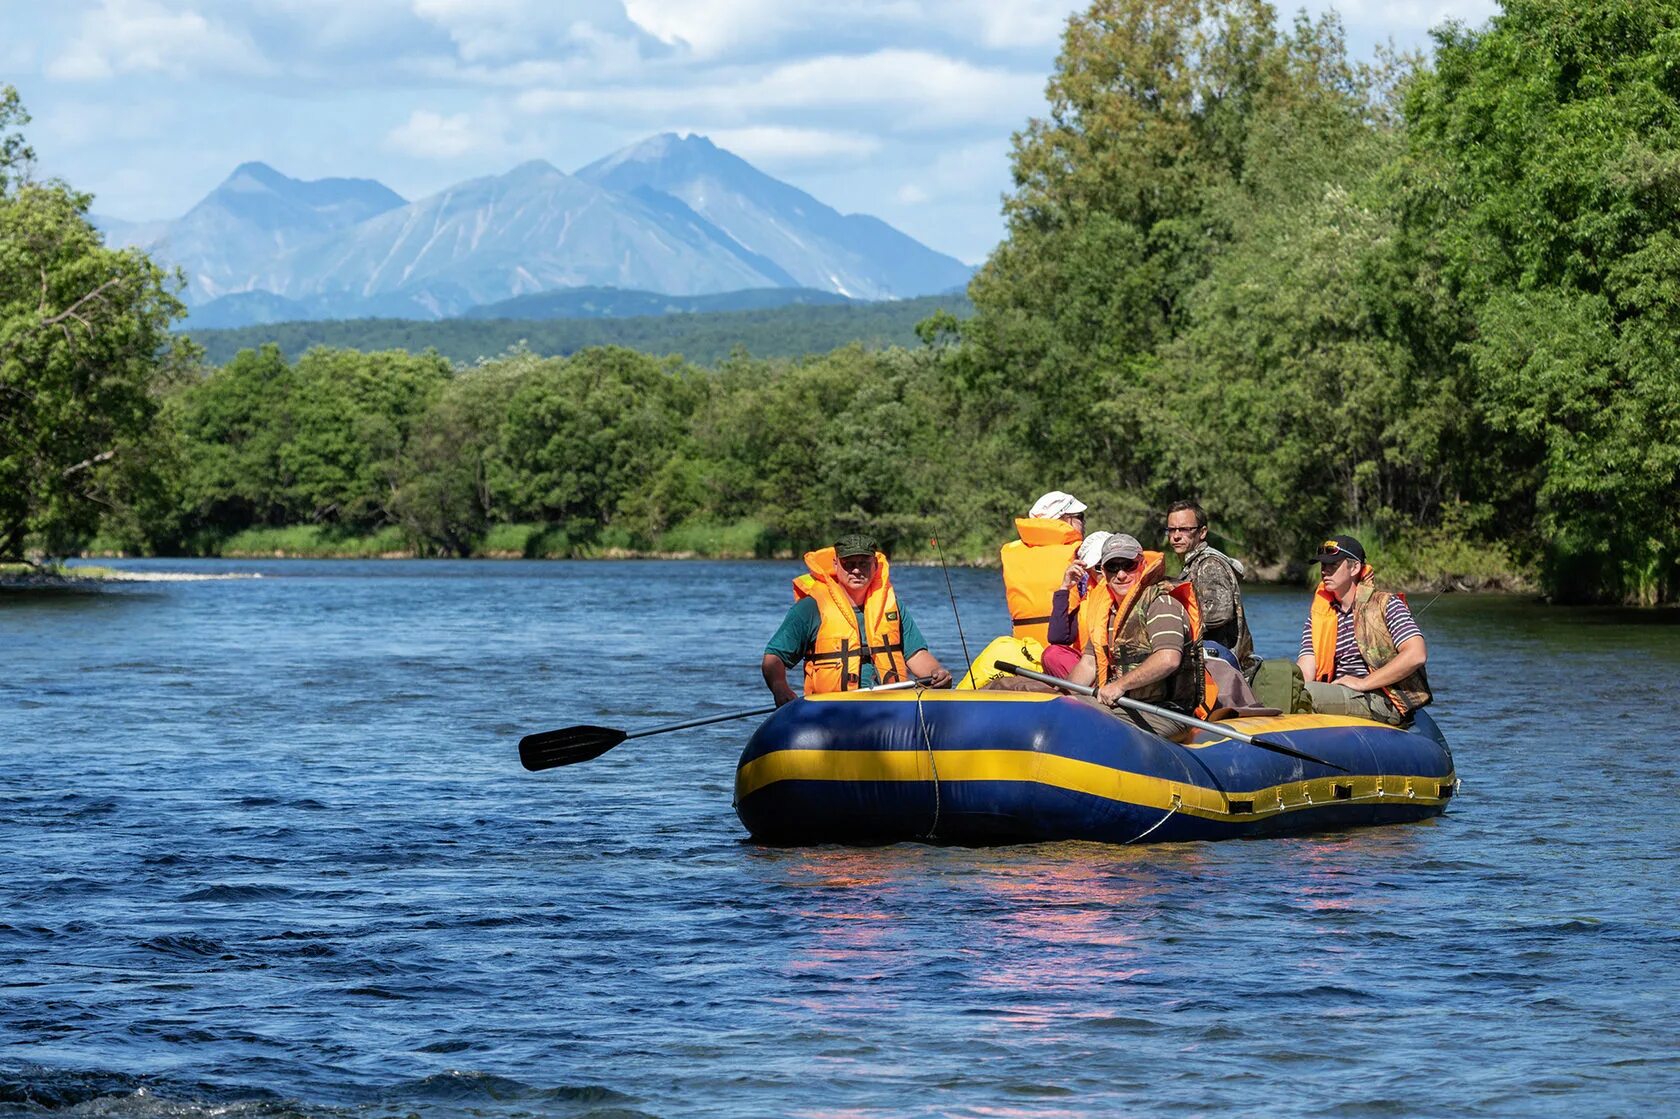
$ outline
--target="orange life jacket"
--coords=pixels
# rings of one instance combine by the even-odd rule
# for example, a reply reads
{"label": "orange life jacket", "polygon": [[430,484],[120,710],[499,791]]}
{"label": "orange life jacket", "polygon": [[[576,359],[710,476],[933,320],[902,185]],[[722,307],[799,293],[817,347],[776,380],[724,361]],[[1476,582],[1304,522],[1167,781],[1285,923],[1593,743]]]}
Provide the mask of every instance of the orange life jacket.
{"label": "orange life jacket", "polygon": [[1100,688],[1110,681],[1112,668],[1111,648],[1134,609],[1146,609],[1162,595],[1171,595],[1186,611],[1189,635],[1181,664],[1169,681],[1167,692],[1172,696],[1181,690],[1177,683],[1185,674],[1199,679],[1198,700],[1189,714],[1202,718],[1217,705],[1217,687],[1205,667],[1202,646],[1202,623],[1200,607],[1191,582],[1164,583],[1164,554],[1147,550],[1142,553],[1143,572],[1128,588],[1123,598],[1117,603],[1105,579],[1100,594],[1094,587],[1081,611],[1081,624],[1085,627],[1086,639],[1095,657],[1097,671],[1094,686]]}
{"label": "orange life jacket", "polygon": [[[1019,538],[1004,545],[1000,551],[1007,602],[1015,638],[1030,638],[1046,644],[1054,594],[1060,587],[1067,568],[1074,560],[1083,535],[1078,528],[1058,518],[1016,518],[1015,523]],[[1078,602],[1075,596],[1070,601],[1070,607]]]}
{"label": "orange life jacket", "polygon": [[820,627],[804,665],[803,695],[811,696],[860,688],[862,666],[866,660],[874,666],[878,684],[891,683],[909,678],[904,652],[900,613],[886,558],[880,552],[875,553],[876,568],[862,604],[865,632],[860,634],[853,599],[835,578],[835,549],[831,547],[804,554],[808,572],[793,579],[795,602],[808,596],[817,602],[821,616]]}
{"label": "orange life jacket", "polygon": [[[1352,615],[1356,643],[1372,672],[1390,661],[1397,654],[1384,614],[1389,600],[1397,595],[1375,589],[1370,580],[1374,571],[1369,564],[1364,564],[1355,582]],[[1335,680],[1335,658],[1339,613],[1333,598],[1320,583],[1314,595],[1309,618],[1314,662],[1314,679],[1320,683]],[[1420,668],[1395,684],[1379,689],[1397,711],[1405,715],[1428,704],[1432,698],[1425,671]]]}

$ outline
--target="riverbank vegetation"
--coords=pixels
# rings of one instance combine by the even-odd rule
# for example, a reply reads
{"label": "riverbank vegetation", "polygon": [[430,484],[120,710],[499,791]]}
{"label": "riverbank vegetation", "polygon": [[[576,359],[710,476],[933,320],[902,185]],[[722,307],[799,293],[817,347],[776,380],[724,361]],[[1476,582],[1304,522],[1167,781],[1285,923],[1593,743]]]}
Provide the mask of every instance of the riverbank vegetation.
{"label": "riverbank vegetation", "polygon": [[[98,519],[104,544],[143,551],[590,555],[626,552],[787,555],[865,525],[902,558],[931,557],[935,535],[953,561],[988,559],[1037,492],[1067,488],[1094,507],[1092,524],[1155,539],[1173,498],[1199,498],[1226,549],[1276,570],[1309,556],[1327,533],[1352,530],[1371,544],[1384,579],[1442,586],[1539,585],[1557,598],[1652,604],[1680,600],[1680,103],[1680,19],[1672,7],[1597,0],[1512,0],[1485,29],[1444,28],[1431,59],[1350,60],[1335,20],[1285,22],[1258,0],[1101,0],[1071,19],[1049,90],[1050,113],[1016,135],[1006,236],[971,284],[972,317],[930,316],[915,347],[846,346],[798,360],[733,354],[710,367],[609,346],[548,358],[521,348],[463,367],[434,352],[253,348],[189,379],[158,375],[145,412],[145,471]],[[89,530],[50,501],[12,532],[61,541]],[[101,460],[76,477],[82,487],[113,465]]]}

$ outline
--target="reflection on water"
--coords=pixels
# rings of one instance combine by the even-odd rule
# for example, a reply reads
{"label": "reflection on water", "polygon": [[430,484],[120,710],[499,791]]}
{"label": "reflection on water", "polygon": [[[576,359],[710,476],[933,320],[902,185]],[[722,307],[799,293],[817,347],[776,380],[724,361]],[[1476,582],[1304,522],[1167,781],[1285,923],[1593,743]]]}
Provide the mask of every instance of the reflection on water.
{"label": "reflection on water", "polygon": [[[145,563],[147,567],[262,571],[265,579],[126,587],[100,595],[0,597],[0,742],[0,1114],[425,1116],[1314,1114],[1661,1115],[1680,1087],[1680,1021],[1667,990],[1680,950],[1668,899],[1677,824],[1647,793],[1674,787],[1677,720],[1661,698],[1680,684],[1676,615],[1543,609],[1519,600],[1445,596],[1422,612],[1440,715],[1466,786],[1445,818],[1417,825],[1303,838],[1132,848],[1063,844],[999,848],[761,848],[746,842],[729,806],[734,763],[751,721],[628,741],[589,763],[529,776],[513,757],[518,734],[580,722],[632,728],[762,705],[757,656],[786,606],[790,563],[294,563]],[[940,572],[906,567],[894,573],[937,653],[961,660]],[[1304,591],[1259,589],[1248,603],[1262,653],[1291,656],[1307,605]],[[995,572],[952,571],[970,643],[1007,625]]]}

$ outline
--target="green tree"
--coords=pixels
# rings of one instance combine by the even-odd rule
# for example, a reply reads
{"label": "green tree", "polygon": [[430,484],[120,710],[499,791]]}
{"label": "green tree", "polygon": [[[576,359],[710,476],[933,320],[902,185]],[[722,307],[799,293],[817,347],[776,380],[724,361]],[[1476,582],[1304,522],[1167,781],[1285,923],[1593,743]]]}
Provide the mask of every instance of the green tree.
{"label": "green tree", "polygon": [[182,440],[187,464],[181,485],[185,515],[196,525],[218,533],[229,533],[255,525],[284,525],[295,514],[289,496],[293,480],[283,466],[282,450],[292,438],[293,369],[273,344],[240,352],[228,363],[169,399],[166,418]]}
{"label": "green tree", "polygon": [[27,175],[28,148],[8,128],[28,122],[10,86],[0,89],[0,393],[0,558],[20,558],[31,540],[52,554],[64,554],[93,532],[103,511],[119,508],[149,486],[160,456],[149,450],[161,386],[190,362],[194,348],[170,338],[168,325],[183,313],[164,272],[139,252],[107,250],[86,216],[90,198],[58,182],[35,183]]}
{"label": "green tree", "polygon": [[415,425],[400,460],[399,478],[389,512],[414,538],[449,555],[470,555],[491,523],[503,516],[510,477],[501,455],[499,436],[509,416],[509,406],[523,371],[518,361],[497,361],[458,374],[449,381]]}
{"label": "green tree", "polygon": [[526,355],[521,383],[513,395],[501,436],[501,450],[512,476],[509,510],[514,517],[544,520],[589,529],[614,525],[627,509],[628,498],[640,484],[658,474],[684,428],[676,366],[628,350],[609,348],[584,351],[568,359],[537,359]]}
{"label": "green tree", "polygon": [[1474,324],[1466,349],[1480,405],[1500,439],[1490,474],[1536,477],[1530,505],[1547,547],[1550,584],[1564,597],[1609,597],[1652,603],[1680,597],[1680,355],[1680,32],[1680,8],[1672,3],[1629,3],[1624,0],[1511,0],[1483,32],[1452,28],[1439,34],[1435,68],[1412,88],[1406,107],[1417,170],[1409,221],[1437,240],[1443,266]]}
{"label": "green tree", "polygon": [[316,347],[303,354],[292,372],[289,408],[290,433],[280,450],[280,470],[288,480],[287,501],[292,519],[364,529],[391,521],[390,504],[397,488],[402,454],[415,426],[446,383],[452,366],[436,353],[411,354],[398,350],[361,353]]}
{"label": "green tree", "polygon": [[1345,132],[1370,128],[1369,80],[1348,64],[1334,17],[1282,33],[1270,6],[1257,0],[1099,0],[1071,19],[1049,88],[1050,113],[1016,136],[1013,161],[1016,190],[1005,202],[1008,235],[970,286],[977,313],[964,330],[969,344],[958,365],[968,396],[1000,417],[1017,448],[1050,448],[1071,478],[1092,492],[1149,497],[1161,489],[1162,427],[1148,418],[1157,409],[1163,350],[1189,326],[1192,299],[1257,207],[1231,204],[1254,193],[1253,164],[1282,122]]}

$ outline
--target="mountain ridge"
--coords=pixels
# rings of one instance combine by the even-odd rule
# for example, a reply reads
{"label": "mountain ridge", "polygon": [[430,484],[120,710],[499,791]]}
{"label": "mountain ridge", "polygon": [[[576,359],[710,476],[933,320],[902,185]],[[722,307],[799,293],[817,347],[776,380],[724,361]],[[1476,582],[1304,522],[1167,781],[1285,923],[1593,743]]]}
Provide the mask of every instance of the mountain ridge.
{"label": "mountain ridge", "polygon": [[972,269],[868,215],[845,215],[700,136],[662,132],[568,173],[544,159],[527,160],[504,172],[471,178],[411,201],[372,179],[297,180],[258,160],[243,163],[184,215],[164,224],[97,219],[111,242],[137,244],[186,274],[185,302],[218,328],[295,317],[355,318],[378,314],[438,320],[518,297],[579,288],[616,288],[683,297],[777,288],[822,290],[852,299],[896,299],[947,291],[966,283]]}

